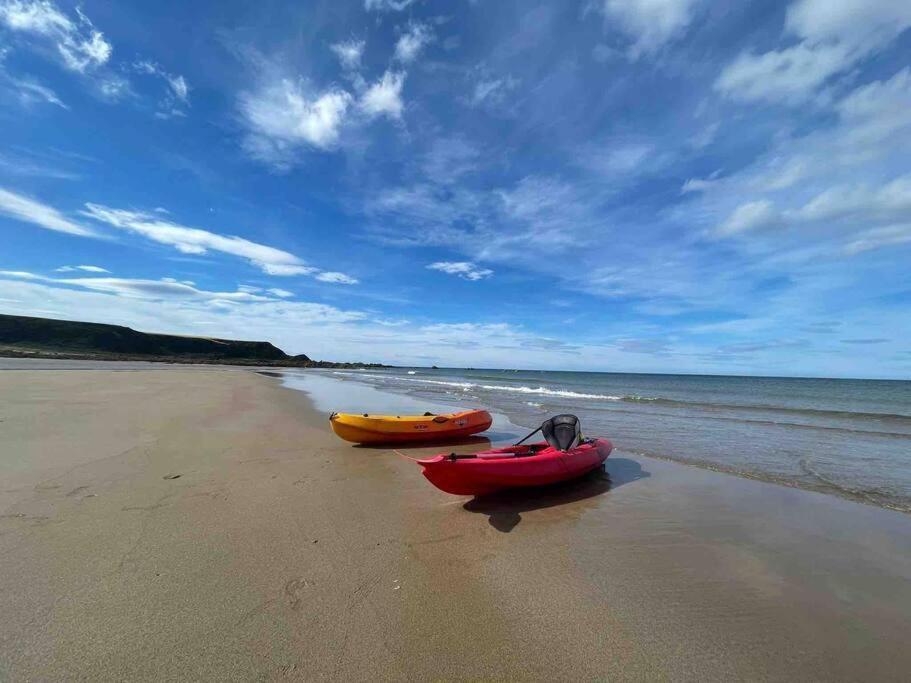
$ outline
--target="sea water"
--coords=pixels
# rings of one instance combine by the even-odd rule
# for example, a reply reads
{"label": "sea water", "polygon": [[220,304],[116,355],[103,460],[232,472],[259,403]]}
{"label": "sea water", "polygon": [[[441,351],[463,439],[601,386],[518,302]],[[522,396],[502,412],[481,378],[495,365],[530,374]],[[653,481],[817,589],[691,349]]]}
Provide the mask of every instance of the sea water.
{"label": "sea water", "polygon": [[536,371],[391,368],[359,371],[319,371],[330,378],[410,397],[409,405],[481,407],[506,415],[513,423],[533,428],[551,414],[572,413],[580,417],[585,435],[609,437],[620,451],[674,460],[819,491],[834,493],[901,510],[911,511],[911,381],[775,378]]}

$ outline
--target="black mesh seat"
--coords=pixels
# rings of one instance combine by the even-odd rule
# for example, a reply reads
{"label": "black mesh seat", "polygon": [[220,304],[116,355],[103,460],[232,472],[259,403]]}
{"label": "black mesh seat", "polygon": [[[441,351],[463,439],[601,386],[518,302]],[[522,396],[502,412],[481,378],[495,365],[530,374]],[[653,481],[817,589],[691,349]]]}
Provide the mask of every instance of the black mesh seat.
{"label": "black mesh seat", "polygon": [[581,425],[579,420],[575,415],[567,414],[561,414],[553,417],[545,421],[541,427],[541,431],[546,441],[554,448],[563,451],[569,450],[579,445],[582,440]]}

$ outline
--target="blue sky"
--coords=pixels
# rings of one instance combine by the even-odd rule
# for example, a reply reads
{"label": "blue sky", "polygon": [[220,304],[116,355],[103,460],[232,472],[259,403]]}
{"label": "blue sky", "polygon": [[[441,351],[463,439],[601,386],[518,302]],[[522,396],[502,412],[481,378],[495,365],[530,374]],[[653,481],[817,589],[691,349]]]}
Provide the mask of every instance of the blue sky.
{"label": "blue sky", "polygon": [[0,0],[0,312],[126,324],[147,331],[270,340],[289,352],[325,359],[489,367],[911,378],[911,2],[868,0],[714,3],[703,0],[531,0],[127,3]]}

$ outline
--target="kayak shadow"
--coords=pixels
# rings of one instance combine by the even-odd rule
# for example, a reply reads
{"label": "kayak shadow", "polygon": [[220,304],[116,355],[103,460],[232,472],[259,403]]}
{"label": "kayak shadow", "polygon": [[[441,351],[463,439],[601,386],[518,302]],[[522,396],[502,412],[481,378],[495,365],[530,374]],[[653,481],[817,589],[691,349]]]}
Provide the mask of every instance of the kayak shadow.
{"label": "kayak shadow", "polygon": [[[463,508],[469,512],[485,514],[491,526],[503,533],[510,533],[522,520],[521,513],[566,505],[589,500],[621,486],[651,476],[637,461],[626,458],[610,458],[604,467],[599,468],[577,479],[547,486],[512,489],[475,497],[464,504]],[[580,510],[578,506],[566,512],[577,517]]]}
{"label": "kayak shadow", "polygon": [[485,436],[474,435],[448,440],[438,440],[416,441],[405,443],[352,444],[353,449],[389,450],[394,449],[400,451],[421,449],[419,450],[433,449],[437,452],[446,452],[453,447],[472,446],[472,451],[489,450],[492,446],[491,440]]}

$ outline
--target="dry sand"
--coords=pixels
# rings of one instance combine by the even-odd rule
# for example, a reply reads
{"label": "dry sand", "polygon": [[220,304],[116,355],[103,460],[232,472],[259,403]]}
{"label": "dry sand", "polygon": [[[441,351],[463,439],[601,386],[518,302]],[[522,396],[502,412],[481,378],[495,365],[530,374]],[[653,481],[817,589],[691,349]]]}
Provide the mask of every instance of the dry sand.
{"label": "dry sand", "polygon": [[0,371],[0,679],[522,679],[725,679],[906,680],[911,666],[911,517],[826,496],[618,453],[608,461],[613,484],[595,476],[557,489],[477,500],[448,496],[430,487],[415,465],[384,450],[354,448],[335,439],[307,396],[247,370],[185,368],[147,370]]}

